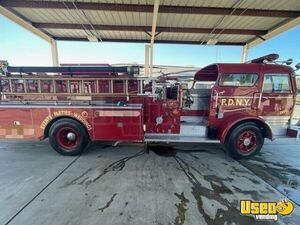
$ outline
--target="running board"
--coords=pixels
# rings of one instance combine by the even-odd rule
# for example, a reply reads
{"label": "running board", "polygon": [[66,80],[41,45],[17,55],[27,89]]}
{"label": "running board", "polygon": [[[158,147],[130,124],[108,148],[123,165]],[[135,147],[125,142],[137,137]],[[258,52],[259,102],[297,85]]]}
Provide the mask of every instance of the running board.
{"label": "running board", "polygon": [[215,140],[204,137],[198,136],[184,136],[177,134],[158,134],[146,133],[144,137],[144,141],[147,142],[179,142],[198,143],[220,143],[220,141],[219,140]]}

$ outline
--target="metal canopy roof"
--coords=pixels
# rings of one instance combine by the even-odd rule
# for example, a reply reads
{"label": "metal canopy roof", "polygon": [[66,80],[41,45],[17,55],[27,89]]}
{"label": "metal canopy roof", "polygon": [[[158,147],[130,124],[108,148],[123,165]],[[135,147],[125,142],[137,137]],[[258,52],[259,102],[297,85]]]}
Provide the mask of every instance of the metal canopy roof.
{"label": "metal canopy roof", "polygon": [[0,0],[0,4],[3,13],[11,13],[28,23],[27,26],[31,26],[43,34],[55,40],[89,40],[96,38],[100,41],[125,42],[142,42],[149,43],[152,37],[156,43],[208,44],[231,45],[246,45],[250,47],[299,24],[300,19],[300,0],[294,0],[285,1],[281,0],[187,0],[160,0],[159,3],[156,24],[153,19],[155,12],[154,7],[156,0],[70,0],[66,1],[50,0],[43,1],[39,0],[28,1],[6,0]]}

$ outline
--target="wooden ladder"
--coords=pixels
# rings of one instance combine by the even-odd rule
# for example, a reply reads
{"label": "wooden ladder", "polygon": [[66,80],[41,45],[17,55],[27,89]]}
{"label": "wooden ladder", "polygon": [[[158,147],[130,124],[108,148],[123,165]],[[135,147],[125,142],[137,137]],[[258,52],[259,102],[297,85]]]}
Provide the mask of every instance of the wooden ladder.
{"label": "wooden ladder", "polygon": [[[49,75],[41,77],[25,75],[27,76],[22,76],[0,77],[0,82],[1,100],[7,100],[13,98],[20,98],[24,100],[32,98],[36,100],[53,99],[57,99],[60,97],[66,97],[72,100],[92,100],[93,96],[102,97],[124,97],[128,98],[131,96],[144,95],[145,78],[121,78],[117,77],[109,78],[94,78],[72,77],[67,77],[51,76]],[[104,86],[106,90],[102,90]]]}

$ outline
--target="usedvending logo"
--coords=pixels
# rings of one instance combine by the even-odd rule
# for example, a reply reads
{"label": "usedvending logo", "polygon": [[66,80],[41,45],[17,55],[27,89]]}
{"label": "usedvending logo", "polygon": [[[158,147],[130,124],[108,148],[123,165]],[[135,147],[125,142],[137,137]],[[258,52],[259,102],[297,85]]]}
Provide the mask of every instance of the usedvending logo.
{"label": "usedvending logo", "polygon": [[294,210],[294,206],[291,201],[287,200],[283,200],[278,202],[259,202],[248,200],[241,200],[240,203],[240,210],[242,215],[247,215],[247,216],[251,215],[255,217],[256,220],[268,220],[277,221],[278,219],[278,215],[285,216],[292,214],[293,210]]}

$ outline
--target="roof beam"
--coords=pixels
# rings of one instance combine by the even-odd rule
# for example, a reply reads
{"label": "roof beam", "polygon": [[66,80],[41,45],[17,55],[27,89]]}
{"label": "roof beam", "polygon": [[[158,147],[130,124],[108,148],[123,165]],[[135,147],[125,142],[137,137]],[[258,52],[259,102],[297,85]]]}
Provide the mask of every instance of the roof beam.
{"label": "roof beam", "polygon": [[41,38],[45,40],[51,44],[53,42],[53,38],[49,36],[40,30],[33,26],[32,25],[32,24],[26,21],[9,10],[1,6],[0,7],[0,14],[4,16],[10,20],[24,28]]}
{"label": "roof beam", "polygon": [[253,39],[247,43],[248,48],[254,47],[255,46],[261,43],[278,35],[283,33],[284,32],[297,26],[300,25],[300,17],[298,17],[298,18],[290,20],[289,22],[284,23],[277,27],[270,30],[267,34],[260,36],[256,37],[258,38]]}
{"label": "roof beam", "polygon": [[[40,29],[78,29],[78,30],[91,29],[106,31],[127,31],[148,32],[152,31],[152,26],[133,26],[113,25],[83,24],[57,23],[33,23],[33,26]],[[203,28],[181,27],[164,27],[158,26],[156,28],[156,32],[162,32],[183,33],[187,33],[218,34],[222,34],[245,35],[250,35],[261,36],[267,34],[267,30],[260,30],[238,29],[217,29]]]}
{"label": "roof beam", "polygon": [[[227,15],[244,16],[267,17],[275,17],[292,18],[296,18],[300,16],[300,10],[279,10],[259,9],[255,9],[239,8],[233,11],[232,8],[216,7],[203,7],[187,6],[183,6],[161,5],[159,8],[159,13],[187,14],[217,15]],[[76,8],[83,10],[113,11],[132,12],[140,12],[153,13],[153,5],[130,4],[104,3],[78,2],[76,2]],[[66,5],[70,9],[75,9],[73,3],[69,1],[31,1],[9,0],[1,0],[0,3],[3,7],[26,8],[58,9],[66,9]]]}
{"label": "roof beam", "polygon": [[[200,45],[202,42],[203,41],[198,41],[172,40],[155,40],[155,43],[166,44],[183,44],[196,45]],[[149,43],[150,40],[148,39],[102,39],[102,42],[118,42],[137,43]],[[59,41],[88,41],[88,39],[83,37],[82,38],[62,37],[57,37],[53,38]],[[241,42],[219,42],[215,45],[220,45],[239,46],[243,46],[247,43]],[[204,45],[206,42],[203,42]]]}

